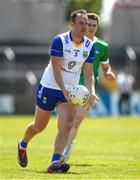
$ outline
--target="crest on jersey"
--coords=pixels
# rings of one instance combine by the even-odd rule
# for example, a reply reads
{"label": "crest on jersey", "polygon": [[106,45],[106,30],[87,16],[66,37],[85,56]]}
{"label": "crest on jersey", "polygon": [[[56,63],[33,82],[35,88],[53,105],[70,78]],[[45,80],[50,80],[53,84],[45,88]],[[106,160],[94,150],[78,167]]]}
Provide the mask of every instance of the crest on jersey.
{"label": "crest on jersey", "polygon": [[83,51],[83,58],[86,59],[88,55],[88,52],[87,51]]}

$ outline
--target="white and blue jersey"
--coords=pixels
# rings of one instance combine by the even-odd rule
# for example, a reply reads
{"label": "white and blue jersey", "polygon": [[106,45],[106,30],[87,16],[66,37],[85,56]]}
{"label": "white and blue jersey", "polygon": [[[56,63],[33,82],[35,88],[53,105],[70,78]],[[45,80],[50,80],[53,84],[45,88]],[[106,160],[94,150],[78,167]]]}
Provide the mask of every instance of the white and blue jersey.
{"label": "white and blue jersey", "polygon": [[[77,85],[79,82],[80,75],[82,67],[84,63],[84,62],[93,63],[94,50],[92,41],[86,37],[83,38],[81,43],[79,45],[75,44],[72,40],[71,32],[66,32],[55,37],[52,44],[50,51],[50,55],[52,56],[63,57],[64,62],[61,68],[62,77],[65,85],[66,89],[68,89],[72,86]],[[56,82],[54,77],[53,72],[51,60],[48,66],[46,68],[42,77],[41,82],[42,86],[54,89],[59,89],[60,91],[60,88]]]}
{"label": "white and blue jersey", "polygon": [[[50,51],[50,56],[62,57],[63,59],[63,64],[61,68],[61,72],[65,88],[70,91],[70,87],[71,87],[78,84],[82,67],[84,63],[85,62],[89,63],[93,63],[94,50],[93,43],[91,40],[86,37],[83,38],[81,43],[79,45],[75,44],[72,38],[71,32],[66,32],[55,37],[51,46]],[[57,104],[67,102],[60,88],[56,82],[54,77],[52,64],[50,59],[49,65],[46,68],[41,79],[40,85],[39,85],[37,93],[37,105],[41,108],[46,110],[51,111],[55,108]]]}

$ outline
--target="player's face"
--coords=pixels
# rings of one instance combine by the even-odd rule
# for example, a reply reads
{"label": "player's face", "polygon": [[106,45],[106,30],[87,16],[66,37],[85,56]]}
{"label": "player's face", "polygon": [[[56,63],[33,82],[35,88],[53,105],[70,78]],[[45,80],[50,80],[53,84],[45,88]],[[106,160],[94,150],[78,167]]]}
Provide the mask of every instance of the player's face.
{"label": "player's face", "polygon": [[72,23],[73,30],[76,34],[78,37],[82,37],[85,36],[87,30],[88,20],[87,16],[82,14],[79,14],[76,18],[74,23]]}
{"label": "player's face", "polygon": [[89,19],[88,22],[88,26],[86,35],[89,36],[94,36],[97,30],[98,25],[97,20]]}

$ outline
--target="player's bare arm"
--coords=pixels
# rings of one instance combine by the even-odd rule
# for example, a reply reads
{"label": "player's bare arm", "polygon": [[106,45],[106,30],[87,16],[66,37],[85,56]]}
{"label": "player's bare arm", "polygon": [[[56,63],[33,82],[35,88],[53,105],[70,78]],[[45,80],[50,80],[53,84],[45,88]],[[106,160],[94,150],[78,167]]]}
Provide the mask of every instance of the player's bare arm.
{"label": "player's bare arm", "polygon": [[115,79],[115,75],[111,70],[110,64],[109,63],[107,64],[102,64],[102,68],[105,76],[108,80],[114,80]]}
{"label": "player's bare arm", "polygon": [[92,77],[93,71],[93,65],[90,63],[85,63],[83,67],[84,77],[85,85],[89,91],[91,95],[89,99],[89,102],[88,103],[92,106],[94,100],[99,100],[95,93],[95,89],[94,88],[93,90],[94,86],[92,86],[93,81]]}
{"label": "player's bare arm", "polygon": [[54,56],[51,56],[51,61],[52,63],[54,76],[57,83],[61,89],[66,99],[68,100],[68,92],[65,87],[64,84],[63,79],[61,73],[61,68],[63,64],[63,58]]}
{"label": "player's bare arm", "polygon": [[92,93],[92,77],[93,67],[91,63],[84,63],[83,69],[84,75],[85,85],[89,91],[91,95]]}

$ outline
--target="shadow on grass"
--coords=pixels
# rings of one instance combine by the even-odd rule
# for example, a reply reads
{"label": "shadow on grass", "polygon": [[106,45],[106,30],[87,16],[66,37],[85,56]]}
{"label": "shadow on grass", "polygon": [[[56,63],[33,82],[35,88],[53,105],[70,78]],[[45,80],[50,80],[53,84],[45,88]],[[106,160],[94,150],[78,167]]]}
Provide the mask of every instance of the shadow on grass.
{"label": "shadow on grass", "polygon": [[23,171],[28,172],[36,173],[41,174],[46,174],[46,171],[41,170],[43,171],[39,170],[31,169],[23,169]]}
{"label": "shadow on grass", "polygon": [[89,164],[70,164],[71,166],[84,167],[91,167],[104,166],[108,166],[105,164],[97,164],[99,165],[95,164],[96,165],[92,164],[93,165]]}
{"label": "shadow on grass", "polygon": [[66,173],[49,173],[45,171],[41,170],[43,171],[38,170],[28,169],[24,169],[24,171],[29,172],[40,174],[51,174],[49,175],[54,174],[62,174],[66,175],[71,174],[77,175],[82,174],[88,174],[86,173],[76,172],[72,172],[70,171]]}

